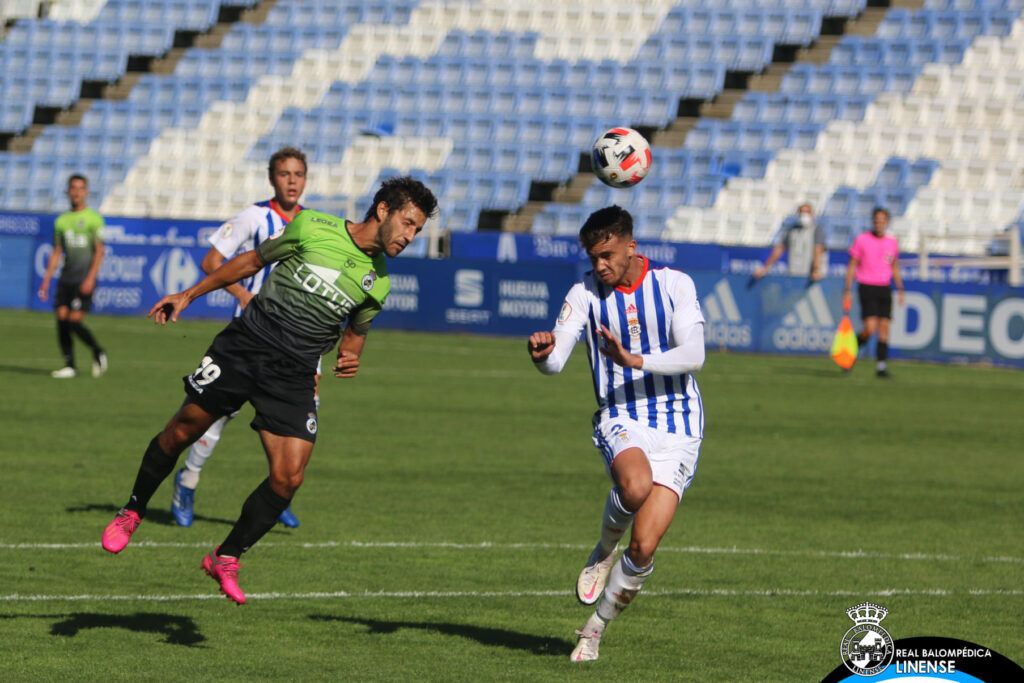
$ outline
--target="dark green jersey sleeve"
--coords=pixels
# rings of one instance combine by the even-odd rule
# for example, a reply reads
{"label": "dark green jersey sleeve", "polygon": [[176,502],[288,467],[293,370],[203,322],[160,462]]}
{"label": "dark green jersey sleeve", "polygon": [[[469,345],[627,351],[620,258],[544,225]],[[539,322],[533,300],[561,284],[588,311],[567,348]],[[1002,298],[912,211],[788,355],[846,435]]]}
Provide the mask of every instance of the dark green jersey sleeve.
{"label": "dark green jersey sleeve", "polygon": [[284,231],[269,239],[257,246],[256,251],[259,258],[264,264],[272,263],[284,260],[300,251],[300,242],[303,226],[308,222],[304,218],[302,212],[287,224]]}
{"label": "dark green jersey sleeve", "polygon": [[354,331],[361,335],[366,335],[370,328],[372,321],[382,310],[382,305],[374,299],[367,299],[361,306],[350,314],[348,325]]}

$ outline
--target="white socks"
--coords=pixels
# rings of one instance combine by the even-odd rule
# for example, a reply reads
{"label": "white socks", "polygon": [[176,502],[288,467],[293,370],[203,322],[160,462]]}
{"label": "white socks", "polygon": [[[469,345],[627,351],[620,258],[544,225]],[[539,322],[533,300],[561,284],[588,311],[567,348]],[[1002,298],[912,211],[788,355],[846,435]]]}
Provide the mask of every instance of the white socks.
{"label": "white socks", "polygon": [[183,486],[194,489],[198,484],[200,472],[211,455],[220,439],[225,425],[231,420],[233,416],[224,416],[213,423],[206,433],[190,447],[181,480]]}
{"label": "white socks", "polygon": [[631,524],[635,513],[626,510],[621,501],[618,488],[613,486],[607,497],[602,520],[600,545],[605,556],[612,552]]}
{"label": "white socks", "polygon": [[653,571],[654,565],[653,561],[647,567],[638,567],[630,560],[628,553],[624,553],[620,561],[615,564],[610,574],[601,600],[596,611],[595,615],[605,623],[617,617],[631,602],[640,591],[647,578]]}

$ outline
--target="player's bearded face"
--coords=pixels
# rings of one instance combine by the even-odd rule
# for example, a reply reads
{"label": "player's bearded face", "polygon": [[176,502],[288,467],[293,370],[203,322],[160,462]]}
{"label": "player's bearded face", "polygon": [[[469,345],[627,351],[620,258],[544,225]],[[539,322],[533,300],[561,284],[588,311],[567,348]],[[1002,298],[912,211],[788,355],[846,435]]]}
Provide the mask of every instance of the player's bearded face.
{"label": "player's bearded face", "polygon": [[405,249],[422,229],[426,221],[426,217],[422,210],[409,201],[402,208],[388,213],[382,222],[378,238],[379,248],[390,257],[396,256]]}
{"label": "player's bearded face", "polygon": [[635,253],[636,243],[630,238],[612,234],[605,240],[594,245],[587,250],[591,263],[598,278],[605,284],[613,287],[621,284],[628,271]]}

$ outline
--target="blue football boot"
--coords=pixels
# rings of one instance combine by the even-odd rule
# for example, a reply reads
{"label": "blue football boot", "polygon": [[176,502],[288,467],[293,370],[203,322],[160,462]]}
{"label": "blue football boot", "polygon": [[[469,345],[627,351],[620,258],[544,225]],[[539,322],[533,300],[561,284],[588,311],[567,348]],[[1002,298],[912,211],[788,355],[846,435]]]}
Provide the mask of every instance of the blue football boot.
{"label": "blue football boot", "polygon": [[295,528],[299,527],[300,523],[298,519],[292,511],[289,505],[279,516],[278,521],[289,528]]}
{"label": "blue football boot", "polygon": [[179,470],[175,477],[175,485],[172,499],[171,512],[177,525],[184,527],[189,527],[192,525],[194,516],[193,512],[194,506],[195,490],[186,487],[181,484],[181,477],[183,470]]}

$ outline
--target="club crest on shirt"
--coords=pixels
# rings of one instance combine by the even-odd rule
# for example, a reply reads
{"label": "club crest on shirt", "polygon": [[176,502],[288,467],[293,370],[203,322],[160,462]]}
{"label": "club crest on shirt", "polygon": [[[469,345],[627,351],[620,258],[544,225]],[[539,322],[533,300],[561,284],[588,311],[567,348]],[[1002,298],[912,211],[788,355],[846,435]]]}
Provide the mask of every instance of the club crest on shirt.
{"label": "club crest on shirt", "polygon": [[639,320],[637,307],[631,302],[628,307],[626,307],[625,312],[627,319],[627,329],[630,337],[635,339],[641,337],[641,328]]}
{"label": "club crest on shirt", "polygon": [[220,229],[224,237],[230,236],[233,230],[233,226],[231,222],[227,222],[222,225]]}
{"label": "club crest on shirt", "polygon": [[371,270],[365,275],[363,277],[361,281],[361,286],[363,290],[369,292],[373,287],[377,278],[377,275],[375,271]]}

